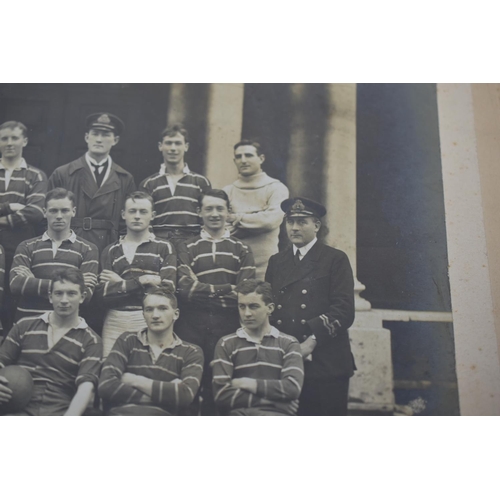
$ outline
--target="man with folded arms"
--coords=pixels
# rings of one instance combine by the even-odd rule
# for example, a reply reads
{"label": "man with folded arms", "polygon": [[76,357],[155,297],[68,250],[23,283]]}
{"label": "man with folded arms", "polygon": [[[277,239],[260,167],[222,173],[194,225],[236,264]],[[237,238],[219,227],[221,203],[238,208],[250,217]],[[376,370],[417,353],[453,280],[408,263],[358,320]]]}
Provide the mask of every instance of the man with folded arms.
{"label": "man with folded arms", "polygon": [[[84,319],[79,316],[79,307],[85,298],[85,286],[83,274],[77,269],[66,268],[56,272],[51,281],[50,301],[54,310],[37,317],[25,318],[15,324],[0,347],[0,368],[11,365],[17,365],[27,369],[31,374],[34,384],[33,394],[29,403],[20,414],[24,415],[57,416],[55,415],[76,416],[82,415],[93,400],[101,366],[102,350],[102,341],[88,326]],[[0,378],[0,402],[6,402],[10,399],[12,393],[4,379]],[[2,404],[0,403],[0,415],[2,412]]]}
{"label": "man with folded arms", "polygon": [[183,414],[193,401],[199,389],[203,368],[203,353],[199,347],[182,341],[173,331],[175,321],[179,316],[176,299],[174,295],[159,288],[150,292],[143,299],[143,314],[148,327],[138,332],[125,332],[119,337],[104,364],[99,383],[99,391],[108,415],[119,415],[126,416],[141,415],[163,416]]}
{"label": "man with folded arms", "polygon": [[304,379],[303,362],[299,342],[294,338],[283,333],[270,325],[269,318],[274,309],[271,286],[267,282],[251,279],[240,284],[236,289],[238,296],[238,306],[242,327],[233,334],[223,337],[217,345],[213,363],[213,385],[215,401],[220,410],[231,415],[265,416],[294,415],[298,408],[298,400]]}

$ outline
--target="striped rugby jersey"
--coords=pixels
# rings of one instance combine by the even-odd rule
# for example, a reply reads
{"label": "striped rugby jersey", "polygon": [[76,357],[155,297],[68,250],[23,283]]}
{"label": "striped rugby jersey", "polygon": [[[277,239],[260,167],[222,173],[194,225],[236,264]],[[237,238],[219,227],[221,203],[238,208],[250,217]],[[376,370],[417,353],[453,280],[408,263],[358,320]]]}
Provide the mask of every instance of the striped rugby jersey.
{"label": "striped rugby jersey", "polygon": [[252,252],[249,246],[230,235],[228,230],[220,240],[213,239],[207,231],[203,230],[198,235],[178,244],[178,290],[181,298],[191,304],[204,309],[211,308],[237,308],[237,294],[232,291],[232,287],[247,279],[255,278],[255,266]]}
{"label": "striped rugby jersey", "polygon": [[0,348],[0,368],[15,364],[29,370],[36,387],[40,386],[45,387],[45,392],[35,391],[39,395],[43,395],[47,403],[62,399],[66,399],[69,403],[75,394],[77,386],[84,382],[90,382],[97,386],[101,367],[102,349],[102,340],[88,326],[84,319],[80,318],[79,324],[64,335],[53,347],[49,349],[48,333],[50,312],[37,317],[24,318],[14,325]]}
{"label": "striped rugby jersey", "polygon": [[156,215],[152,223],[153,231],[158,232],[179,229],[186,229],[196,232],[200,230],[200,220],[197,212],[201,195],[212,187],[207,178],[191,171],[186,164],[183,170],[184,175],[176,185],[174,193],[170,189],[167,178],[168,174],[163,163],[159,173],[152,175],[141,182],[139,189],[148,193],[153,197]]}
{"label": "striped rugby jersey", "polygon": [[[6,216],[10,227],[13,228],[31,224],[33,225],[42,220],[44,201],[48,183],[47,177],[45,173],[39,169],[27,164],[23,158],[21,163],[17,168],[13,170],[8,186],[6,188],[5,169],[0,160],[0,216]],[[9,203],[21,203],[26,207],[16,212],[10,211]]]}
{"label": "striped rugby jersey", "polygon": [[[54,256],[53,251],[53,242],[47,232],[40,236],[21,242],[17,248],[10,274],[10,288],[12,294],[20,297],[17,312],[16,319],[42,314],[53,309],[48,299],[51,283],[51,277],[54,272],[64,267],[80,269],[85,276],[96,278],[98,270],[98,250],[95,245],[77,236],[72,230],[70,237],[61,243]],[[86,287],[86,294],[85,303],[89,302],[94,292],[94,286]],[[23,270],[30,270],[35,277],[27,277],[22,274]]]}
{"label": "striped rugby jersey", "polygon": [[175,293],[176,282],[177,260],[175,249],[171,243],[157,238],[151,233],[148,241],[143,242],[137,247],[133,262],[129,263],[125,256],[122,244],[123,238],[105,248],[101,257],[102,270],[110,270],[122,277],[123,281],[112,283],[113,282],[99,283],[96,289],[96,295],[102,302],[105,307],[120,310],[142,310],[142,298],[147,289],[136,279],[146,274],[160,276],[162,285]]}
{"label": "striped rugby jersey", "polygon": [[[147,334],[147,328],[139,332],[125,332],[118,338],[104,364],[99,381],[99,396],[115,407],[121,407],[127,409],[134,406],[140,408],[147,414],[148,408],[164,410],[166,415],[178,413],[189,406],[194,399],[198,391],[202,375],[204,362],[203,353],[200,347],[183,341],[174,333],[172,344],[164,349],[156,360],[149,345]],[[153,379],[152,403],[141,402],[142,392],[121,381],[121,376],[126,372],[131,373]],[[171,382],[175,379],[180,379],[180,382]]]}
{"label": "striped rugby jersey", "polygon": [[[5,286],[5,253],[4,249],[0,244],[0,304],[2,303],[3,299],[4,292]],[[0,330],[4,330],[2,325],[1,320],[0,321]]]}
{"label": "striped rugby jersey", "polygon": [[[304,377],[303,361],[299,343],[295,338],[281,332],[272,326],[270,333],[264,336],[260,344],[249,337],[243,328],[238,329],[236,333],[226,336],[219,340],[215,350],[214,359],[212,363],[214,400],[219,407],[226,412],[241,408],[256,408],[267,409],[275,412],[279,410],[271,404],[262,400],[281,401],[290,401],[298,399],[302,388]],[[257,379],[257,391],[255,395],[246,390],[235,388],[231,385],[231,379],[243,377]]]}

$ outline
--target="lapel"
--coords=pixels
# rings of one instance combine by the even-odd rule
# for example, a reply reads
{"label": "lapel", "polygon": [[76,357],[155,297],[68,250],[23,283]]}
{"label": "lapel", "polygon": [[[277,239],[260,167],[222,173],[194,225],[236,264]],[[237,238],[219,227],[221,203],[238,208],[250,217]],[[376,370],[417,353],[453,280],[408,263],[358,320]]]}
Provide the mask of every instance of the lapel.
{"label": "lapel", "polygon": [[295,282],[299,281],[303,279],[313,272],[316,267],[321,251],[321,245],[318,241],[310,250],[302,260],[298,266],[294,263],[293,254],[293,247],[290,247],[285,253],[282,265],[282,278],[280,286],[280,289],[284,288]]}
{"label": "lapel", "polygon": [[[119,176],[116,171],[116,165],[113,161],[109,175],[105,182],[101,186],[94,195],[94,197],[102,196],[121,189],[121,185]],[[94,180],[94,184],[97,186]]]}
{"label": "lapel", "polygon": [[74,162],[71,170],[71,174],[81,171],[76,179],[77,183],[81,183],[81,189],[89,198],[93,198],[97,190],[97,185],[88,165],[86,160],[85,155]]}

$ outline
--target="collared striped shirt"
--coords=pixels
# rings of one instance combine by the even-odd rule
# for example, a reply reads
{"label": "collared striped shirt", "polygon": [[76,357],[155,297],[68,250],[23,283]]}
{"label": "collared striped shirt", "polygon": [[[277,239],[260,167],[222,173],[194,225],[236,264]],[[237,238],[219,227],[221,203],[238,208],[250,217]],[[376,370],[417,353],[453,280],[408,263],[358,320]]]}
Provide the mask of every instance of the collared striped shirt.
{"label": "collared striped shirt", "polygon": [[186,164],[183,171],[185,175],[178,181],[173,194],[167,179],[168,173],[161,169],[159,173],[152,175],[141,182],[139,189],[148,193],[153,197],[156,214],[152,224],[153,230],[159,234],[163,231],[181,229],[190,230],[194,233],[200,230],[200,220],[197,212],[201,195],[212,187],[209,181],[206,177],[191,171]]}
{"label": "collared striped shirt", "polygon": [[[194,399],[198,391],[202,375],[204,362],[203,353],[200,347],[183,341],[174,333],[172,344],[164,349],[156,359],[150,347],[146,329],[139,332],[125,332],[118,338],[104,364],[99,383],[99,396],[114,407],[119,407],[126,409],[133,407],[141,408],[146,415],[149,409],[164,410],[166,415],[177,414],[189,406]],[[153,380],[152,397],[152,403],[141,402],[142,392],[121,381],[121,376],[126,372],[142,376]],[[176,378],[181,381],[173,382]]]}
{"label": "collared striped shirt", "polygon": [[[0,304],[2,304],[5,287],[5,253],[4,249],[0,244]],[[4,329],[2,325],[1,320],[0,321],[0,331]]]}
{"label": "collared striped shirt", "polygon": [[[53,242],[46,231],[42,236],[30,239],[20,243],[17,248],[10,274],[10,285],[11,293],[20,297],[16,318],[18,319],[28,316],[40,315],[44,312],[51,311],[52,307],[48,299],[52,280],[53,273],[62,268],[75,268],[81,270],[85,277],[96,279],[98,270],[98,250],[95,245],[79,237],[72,230],[70,237],[62,242],[54,256],[53,249]],[[94,286],[86,286],[85,304],[90,300],[94,292]],[[31,271],[35,277],[28,277],[22,273],[27,270]]]}
{"label": "collared striped shirt", "polygon": [[0,368],[15,364],[27,369],[31,374],[35,386],[44,386],[47,401],[55,399],[66,399],[69,403],[75,394],[77,386],[84,382],[90,382],[97,386],[101,366],[102,352],[102,340],[88,326],[84,319],[80,318],[79,324],[64,335],[51,347],[49,347],[49,312],[37,317],[24,318],[15,324],[0,347]]}
{"label": "collared striped shirt", "polygon": [[221,239],[215,240],[203,229],[199,235],[178,244],[178,290],[181,298],[194,306],[205,308],[237,308],[237,297],[232,287],[247,279],[255,278],[255,266],[252,252],[249,246],[237,239],[230,236],[228,230]]}
{"label": "collared striped shirt", "polygon": [[123,279],[119,282],[113,282],[99,283],[96,289],[96,296],[100,298],[106,307],[119,310],[141,310],[143,294],[147,292],[148,286],[143,286],[137,278],[144,275],[160,276],[162,286],[175,293],[176,282],[177,260],[174,246],[168,242],[157,238],[151,233],[149,240],[142,243],[137,247],[134,257],[131,263],[126,258],[122,247],[123,238],[105,248],[101,257],[102,270],[110,270],[116,273]]}
{"label": "collared striped shirt", "polygon": [[[23,158],[21,164],[13,170],[8,186],[6,186],[6,170],[0,161],[0,216],[6,216],[11,229],[29,224],[33,225],[42,220],[45,195],[47,191],[48,180],[46,174],[42,171],[32,166],[26,164]],[[12,203],[19,203],[25,205],[25,208],[13,213],[9,205]]]}
{"label": "collared striped shirt", "polygon": [[[263,400],[278,401],[290,401],[298,399],[302,388],[304,377],[303,361],[299,343],[295,338],[281,332],[272,326],[270,333],[264,336],[261,342],[257,343],[247,335],[242,327],[234,334],[223,337],[217,344],[212,364],[214,397],[216,404],[225,411],[229,411],[241,408],[259,408],[277,411],[276,407]],[[231,383],[232,379],[243,377],[257,379],[257,390],[255,395],[248,391],[233,387]]]}

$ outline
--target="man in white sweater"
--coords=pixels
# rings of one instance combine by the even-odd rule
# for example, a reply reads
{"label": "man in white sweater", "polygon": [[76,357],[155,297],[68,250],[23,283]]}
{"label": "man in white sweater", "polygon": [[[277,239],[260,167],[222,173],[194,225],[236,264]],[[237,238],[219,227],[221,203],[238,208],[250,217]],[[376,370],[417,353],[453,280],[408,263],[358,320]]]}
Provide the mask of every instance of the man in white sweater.
{"label": "man in white sweater", "polygon": [[239,173],[238,179],[233,183],[223,188],[228,195],[233,213],[233,218],[230,229],[233,236],[237,237],[251,247],[254,256],[256,268],[256,278],[263,280],[269,259],[274,254],[278,252],[279,229],[284,215],[280,207],[281,202],[288,198],[289,194],[288,188],[278,180],[270,177],[261,169],[265,158],[259,143],[248,140],[243,140],[234,145],[234,161]]}

